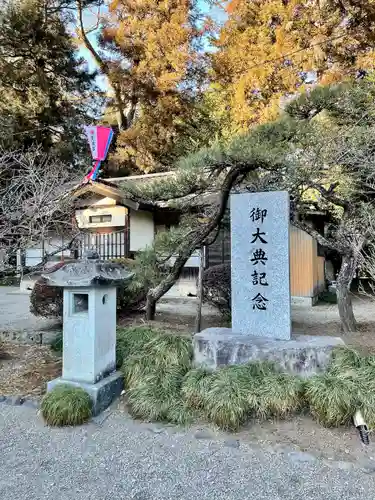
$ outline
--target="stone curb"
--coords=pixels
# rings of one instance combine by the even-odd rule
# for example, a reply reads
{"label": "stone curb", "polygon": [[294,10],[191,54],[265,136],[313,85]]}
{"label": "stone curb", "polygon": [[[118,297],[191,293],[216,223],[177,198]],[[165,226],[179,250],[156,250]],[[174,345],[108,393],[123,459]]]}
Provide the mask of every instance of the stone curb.
{"label": "stone curb", "polygon": [[40,402],[34,399],[25,397],[18,395],[14,396],[8,396],[0,395],[0,403],[11,406],[23,406],[36,409],[39,409],[40,405]]}

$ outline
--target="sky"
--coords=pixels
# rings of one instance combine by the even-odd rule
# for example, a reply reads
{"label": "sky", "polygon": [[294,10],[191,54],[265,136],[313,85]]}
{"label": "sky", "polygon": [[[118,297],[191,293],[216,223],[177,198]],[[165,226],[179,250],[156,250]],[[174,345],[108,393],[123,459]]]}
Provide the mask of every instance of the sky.
{"label": "sky", "polygon": [[[203,13],[209,13],[217,20],[222,20],[224,17],[224,13],[220,9],[209,4],[209,0],[199,0],[199,7]],[[96,64],[89,51],[85,48],[81,46],[79,53],[81,57],[82,57],[87,61],[89,70],[93,71],[97,68]],[[97,9],[92,9],[92,11],[87,10],[84,16],[85,25],[87,29],[88,28],[95,25],[97,20]],[[104,75],[99,75],[96,80],[99,87],[104,90],[108,89],[108,86],[106,78]],[[98,48],[97,39],[98,34],[98,30],[89,33],[88,37],[90,41],[96,49]],[[105,10],[101,13],[105,12]]]}

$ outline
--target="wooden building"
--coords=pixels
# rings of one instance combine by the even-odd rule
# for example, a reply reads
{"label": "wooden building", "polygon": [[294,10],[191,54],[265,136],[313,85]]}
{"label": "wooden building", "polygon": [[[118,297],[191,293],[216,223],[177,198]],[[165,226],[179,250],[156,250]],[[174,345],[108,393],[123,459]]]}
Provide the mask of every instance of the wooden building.
{"label": "wooden building", "polygon": [[[152,244],[156,234],[178,223],[179,214],[175,211],[161,207],[151,207],[148,203],[135,202],[126,193],[126,182],[151,182],[156,178],[167,174],[150,174],[125,178],[91,181],[75,187],[71,194],[76,199],[76,220],[82,231],[75,257],[80,257],[89,248],[95,248],[103,259],[126,257],[132,258],[137,252]],[[312,304],[317,300],[318,294],[325,288],[324,266],[324,256],[319,251],[317,243],[310,235],[291,225],[290,234],[290,271],[292,300]],[[206,249],[205,268],[230,261],[230,230],[221,230],[215,242]],[[175,288],[181,296],[196,293],[196,279],[200,262],[199,251],[188,260],[179,283]],[[44,251],[50,252],[55,247],[62,245],[61,239],[51,234],[51,238],[33,247],[26,250],[26,266],[33,266],[42,260]],[[61,257],[66,257],[69,251],[65,251]]]}

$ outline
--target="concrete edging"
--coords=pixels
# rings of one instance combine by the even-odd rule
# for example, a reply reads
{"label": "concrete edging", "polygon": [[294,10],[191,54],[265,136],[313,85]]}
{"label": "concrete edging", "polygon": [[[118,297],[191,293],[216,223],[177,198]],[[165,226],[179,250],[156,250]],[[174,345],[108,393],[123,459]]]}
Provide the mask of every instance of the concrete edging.
{"label": "concrete edging", "polygon": [[11,406],[23,406],[38,409],[40,408],[40,404],[39,400],[36,400],[31,398],[25,397],[18,395],[8,396],[0,395],[0,403]]}

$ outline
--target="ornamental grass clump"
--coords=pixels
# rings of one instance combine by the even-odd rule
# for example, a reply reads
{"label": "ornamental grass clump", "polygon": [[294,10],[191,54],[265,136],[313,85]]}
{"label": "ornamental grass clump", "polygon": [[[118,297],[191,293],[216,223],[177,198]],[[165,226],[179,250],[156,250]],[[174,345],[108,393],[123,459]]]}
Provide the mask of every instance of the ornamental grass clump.
{"label": "ornamental grass clump", "polygon": [[127,392],[130,411],[133,416],[148,421],[154,421],[156,420],[169,422],[177,424],[185,424],[191,421],[193,414],[184,401],[181,395],[181,386],[183,378],[183,373],[179,370],[172,370],[165,371],[160,377],[155,372],[144,377],[141,382],[130,386]]}
{"label": "ornamental grass clump", "polygon": [[192,409],[198,411],[204,410],[209,389],[212,382],[212,378],[216,375],[212,372],[203,368],[196,368],[189,371],[185,376],[183,380],[181,390],[182,396],[187,405]]}
{"label": "ornamental grass clump", "polygon": [[349,423],[357,409],[361,410],[369,427],[375,426],[375,356],[362,356],[355,351],[347,348],[335,350],[328,371],[305,381],[296,376],[284,373],[271,362],[254,362],[238,366],[229,366],[212,372],[202,368],[193,368],[191,339],[175,334],[168,334],[147,327],[123,329],[119,333],[118,349],[124,361],[122,365],[130,411],[133,416],[146,420],[159,420],[183,424],[197,418],[207,420],[226,430],[236,430],[243,424],[252,419],[284,418],[308,407],[312,415],[324,425],[335,426]]}
{"label": "ornamental grass clump", "polygon": [[163,331],[148,327],[131,327],[127,328],[117,329],[116,342],[116,363],[118,368],[120,369],[125,359],[131,355],[137,353],[150,340],[163,334]]}
{"label": "ornamental grass clump", "polygon": [[237,430],[249,417],[252,412],[255,408],[255,394],[257,390],[256,383],[246,366],[230,366],[217,371],[209,378],[210,382],[203,397],[203,410],[208,419],[213,422],[221,428],[227,430]]}
{"label": "ornamental grass clump", "polygon": [[92,415],[92,401],[89,395],[83,389],[65,384],[58,385],[45,395],[41,404],[41,413],[46,423],[51,426],[69,426],[80,425],[88,421]]}
{"label": "ornamental grass clump", "polygon": [[308,402],[311,414],[320,423],[328,427],[348,424],[355,412],[356,408],[356,400],[355,396],[356,388],[352,380],[344,379],[329,373],[313,377],[306,382],[305,391],[305,396]]}
{"label": "ornamental grass clump", "polygon": [[268,418],[273,417],[284,418],[292,414],[299,412],[304,406],[304,386],[303,382],[299,377],[283,373],[272,372],[264,376],[258,386],[259,390],[256,396],[256,414],[258,418]]}
{"label": "ornamental grass clump", "polygon": [[210,372],[203,369],[190,370],[185,377],[181,389],[184,400],[193,409],[199,410],[209,421],[213,421],[221,428],[228,430],[235,430],[251,418],[269,418],[273,416],[284,417],[301,409],[303,399],[302,395],[303,389],[302,381],[298,377],[279,373],[272,363],[264,362],[255,362],[239,366],[229,366],[215,372]]}
{"label": "ornamental grass clump", "polygon": [[[123,345],[126,349],[122,369],[124,377],[130,411],[133,416],[146,420],[162,420],[180,424],[186,423],[191,418],[191,412],[182,398],[181,387],[184,376],[191,369],[192,353],[191,339],[171,334],[166,334],[156,330],[129,329],[123,331]],[[140,337],[137,337],[137,331],[140,331]]]}
{"label": "ornamental grass clump", "polygon": [[333,353],[332,360],[327,373],[311,378],[306,382],[305,395],[312,415],[323,425],[330,426],[346,425],[350,424],[356,410],[361,410],[367,424],[372,428],[375,424],[375,356],[363,356],[353,349],[347,348],[338,348]]}

